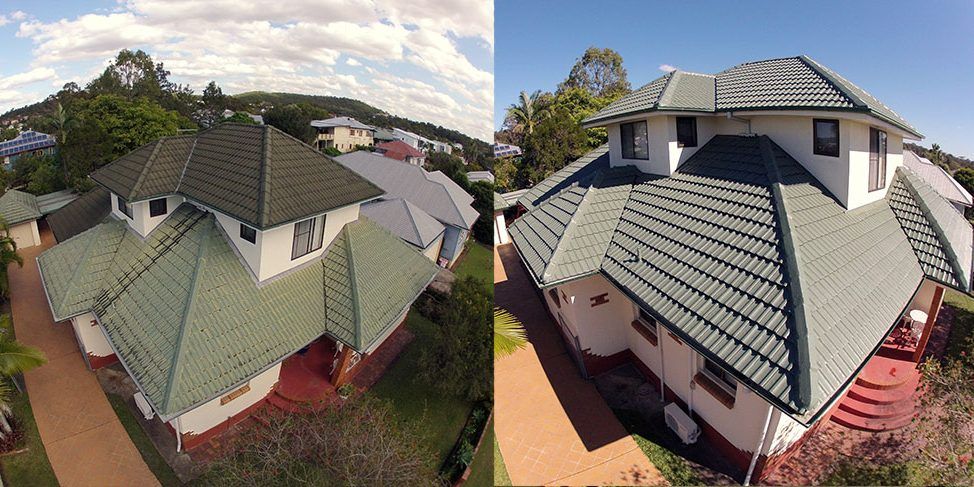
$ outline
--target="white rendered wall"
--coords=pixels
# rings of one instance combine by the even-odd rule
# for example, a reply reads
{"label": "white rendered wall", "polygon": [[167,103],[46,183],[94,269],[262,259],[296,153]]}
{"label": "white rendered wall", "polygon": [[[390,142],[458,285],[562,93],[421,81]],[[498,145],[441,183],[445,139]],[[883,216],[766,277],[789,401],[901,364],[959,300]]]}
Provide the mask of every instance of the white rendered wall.
{"label": "white rendered wall", "polygon": [[496,212],[494,218],[494,241],[496,245],[503,245],[511,242],[511,240],[507,229],[505,217],[503,212]]}
{"label": "white rendered wall", "polygon": [[71,318],[71,323],[78,341],[84,351],[92,356],[101,357],[107,357],[113,355],[114,351],[103,331],[98,325],[94,315],[90,312]]}
{"label": "white rendered wall", "polygon": [[440,253],[442,247],[444,234],[441,233],[427,248],[421,252],[427,257],[434,263],[436,263]]}
{"label": "white rendered wall", "polygon": [[124,221],[143,238],[145,238],[175,210],[184,200],[181,196],[176,195],[165,197],[167,201],[167,213],[154,217],[150,217],[149,200],[142,201],[131,203],[132,213],[132,217],[130,218],[118,209],[119,196],[112,192],[111,207],[111,211],[114,216]]}
{"label": "white rendered wall", "polygon": [[[598,274],[590,277],[570,282],[558,287],[560,295],[567,296],[567,301],[562,301],[562,314],[576,332],[582,349],[599,356],[610,356],[628,348],[627,330],[632,320],[632,303],[624,296],[601,275]],[[591,298],[607,293],[607,302],[592,307]]]}
{"label": "white rendered wall", "polygon": [[36,220],[30,220],[30,221],[11,226],[9,229],[9,236],[16,244],[18,249],[39,245],[41,241],[37,225]]}
{"label": "white rendered wall", "polygon": [[[248,383],[250,387],[249,391],[224,405],[220,405],[221,397],[216,398],[180,415],[177,420],[169,421],[171,425],[183,434],[201,434],[223,422],[264,398],[278,381],[280,370],[280,362],[266,371],[251,379]],[[225,395],[234,391],[227,391]]]}

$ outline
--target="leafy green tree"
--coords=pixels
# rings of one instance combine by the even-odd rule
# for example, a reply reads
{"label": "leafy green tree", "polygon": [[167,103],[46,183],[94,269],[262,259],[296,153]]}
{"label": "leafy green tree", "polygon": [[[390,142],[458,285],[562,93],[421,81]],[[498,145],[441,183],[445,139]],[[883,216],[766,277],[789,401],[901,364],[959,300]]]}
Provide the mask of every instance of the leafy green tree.
{"label": "leafy green tree", "polygon": [[589,47],[573,66],[566,80],[559,85],[558,90],[562,91],[573,88],[581,88],[587,91],[595,97],[616,98],[630,91],[630,87],[626,70],[623,66],[623,60],[621,55],[612,49],[604,48]]}
{"label": "leafy green tree", "polygon": [[486,245],[493,245],[493,201],[494,185],[487,181],[478,181],[468,185],[466,189],[474,198],[473,207],[478,211],[479,215],[472,229],[473,237],[478,241]]}
{"label": "leafy green tree", "polygon": [[252,125],[256,125],[258,124],[250,115],[245,112],[235,112],[232,116],[220,119],[218,123],[235,123]]}
{"label": "leafy green tree", "polygon": [[494,164],[495,187],[498,191],[503,192],[511,191],[517,188],[515,184],[515,180],[518,169],[518,164],[523,159],[519,157],[509,157],[496,160]]}
{"label": "leafy green tree", "polygon": [[953,176],[955,180],[963,186],[966,190],[972,194],[974,194],[974,168],[964,167],[956,171]]}
{"label": "leafy green tree", "polygon": [[[100,95],[90,100],[85,100],[76,104],[75,115],[84,124],[97,124],[111,141],[111,151],[107,161],[98,161],[96,166],[115,159],[139,147],[164,136],[177,135],[180,129],[197,127],[194,123],[175,112],[166,110],[156,103],[144,98],[132,100],[113,95]],[[74,154],[70,154],[71,160],[75,159]]]}
{"label": "leafy green tree", "polygon": [[493,376],[492,337],[490,323],[493,297],[480,279],[472,276],[467,276],[454,282],[452,290],[445,303],[433,334],[433,347],[423,350],[420,359],[420,375],[444,393],[465,397],[471,400],[481,400],[491,397]]}
{"label": "leafy green tree", "polygon": [[92,95],[112,94],[130,98],[137,97],[145,97],[157,101],[161,99],[163,94],[163,86],[169,86],[168,73],[161,64],[156,65],[148,54],[141,50],[132,51],[127,49],[123,49],[101,75],[90,83],[87,88]]}
{"label": "leafy green tree", "polygon": [[524,347],[528,341],[525,329],[518,319],[505,309],[494,307],[493,336],[493,349],[495,358],[507,356]]}
{"label": "leafy green tree", "polygon": [[432,152],[427,156],[425,164],[426,169],[431,172],[440,171],[463,188],[468,188],[470,184],[466,177],[466,169],[461,159],[453,155],[442,152]]}
{"label": "leafy green tree", "polygon": [[31,193],[37,195],[42,195],[66,188],[63,177],[63,171],[60,171],[54,158],[50,157],[42,157],[35,169],[30,175],[26,190]]}
{"label": "leafy green tree", "polygon": [[265,124],[271,125],[292,136],[309,144],[313,142],[316,135],[315,131],[310,125],[311,120],[329,118],[330,113],[319,107],[308,104],[291,104],[270,109],[264,115]]}
{"label": "leafy green tree", "polygon": [[537,103],[542,92],[536,91],[529,96],[525,91],[521,91],[518,103],[510,105],[507,109],[506,116],[510,130],[521,133],[525,136],[532,134],[535,126],[540,121],[541,111]]}
{"label": "leafy green tree", "polygon": [[197,114],[197,121],[204,127],[209,127],[214,125],[222,120],[223,111],[227,109],[227,101],[228,97],[222,91],[215,81],[210,81],[203,91],[200,101],[201,107]]}
{"label": "leafy green tree", "polygon": [[572,114],[564,108],[557,108],[538,126],[533,134],[525,140],[524,153],[526,178],[529,185],[534,185],[569,163],[585,154],[589,147],[587,134],[575,120]]}
{"label": "leafy green tree", "polygon": [[21,268],[23,264],[23,259],[17,252],[17,244],[9,234],[9,227],[6,221],[0,215],[0,298],[6,299],[9,295],[9,288],[8,271],[10,264],[16,263]]}
{"label": "leafy green tree", "polygon": [[4,128],[0,129],[0,142],[6,141],[11,139],[16,138],[19,132],[16,128],[12,127],[7,127],[9,128]]}
{"label": "leafy green tree", "polygon": [[71,185],[71,176],[69,168],[69,160],[70,154],[64,152],[64,148],[71,131],[76,124],[76,121],[72,114],[68,112],[59,101],[56,105],[54,114],[50,117],[50,122],[56,129],[55,133],[57,141],[58,153],[61,159],[64,186]]}
{"label": "leafy green tree", "polygon": [[339,149],[333,146],[329,146],[329,147],[324,148],[323,153],[329,156],[334,157],[340,156],[343,153]]}
{"label": "leafy green tree", "polygon": [[[557,93],[546,109],[550,113],[560,110],[566,111],[574,122],[580,126],[583,120],[597,112],[619,97],[617,96],[596,97],[587,90],[580,88],[567,88]],[[607,142],[607,133],[605,128],[600,128],[585,129],[588,148],[595,148]]]}

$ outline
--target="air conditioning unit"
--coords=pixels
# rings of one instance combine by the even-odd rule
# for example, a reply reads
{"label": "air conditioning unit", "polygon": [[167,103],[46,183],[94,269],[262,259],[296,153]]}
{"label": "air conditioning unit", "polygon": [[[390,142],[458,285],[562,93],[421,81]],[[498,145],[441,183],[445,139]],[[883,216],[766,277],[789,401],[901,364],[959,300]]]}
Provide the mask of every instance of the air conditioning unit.
{"label": "air conditioning unit", "polygon": [[672,431],[678,435],[684,444],[693,444],[698,438],[700,433],[700,429],[696,423],[675,403],[670,403],[664,407],[665,422]]}

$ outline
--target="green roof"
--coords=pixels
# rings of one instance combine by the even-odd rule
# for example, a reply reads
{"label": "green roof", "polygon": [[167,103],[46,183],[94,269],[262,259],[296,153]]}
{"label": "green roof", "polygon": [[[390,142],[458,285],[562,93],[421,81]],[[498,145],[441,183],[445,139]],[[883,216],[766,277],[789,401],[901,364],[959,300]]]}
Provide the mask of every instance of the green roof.
{"label": "green roof", "polygon": [[46,219],[57,241],[62,242],[90,228],[103,221],[110,213],[110,192],[100,186],[96,186],[73,201],[48,215]]}
{"label": "green roof", "polygon": [[438,270],[424,256],[366,218],[347,224],[327,249],[323,257],[258,287],[232,249],[213,215],[184,203],[143,241],[120,221],[105,222],[44,252],[38,260],[54,316],[59,321],[91,310],[98,318],[116,352],[160,416],[168,418],[225,393],[326,333],[361,352],[369,352],[396,323],[395,319],[426,286]]}
{"label": "green roof", "polygon": [[252,125],[225,123],[192,136],[165,137],[135,150],[92,174],[92,179],[114,193],[131,202],[172,194],[179,194],[227,214],[258,229],[265,229],[377,197],[383,193],[381,189],[322,153],[269,125]]}
{"label": "green roof", "polygon": [[595,174],[601,169],[607,169],[609,165],[609,145],[605,144],[587,154],[557,171],[547,178],[538,183],[517,199],[517,203],[529,210],[533,209],[543,201],[572,185],[579,184],[585,185],[590,184]]}
{"label": "green roof", "polygon": [[[511,227],[511,236],[528,269],[542,287],[556,285],[565,279],[599,272],[675,333],[775,405],[809,423],[852,378],[887,335],[925,276],[935,279],[943,275],[926,273],[891,200],[880,200],[849,212],[806,170],[768,137],[714,136],[670,177],[644,176],[634,179],[607,179],[603,168],[587,183],[575,183],[546,198]],[[573,233],[597,191],[612,196],[599,204],[597,224],[580,239]],[[592,242],[578,261],[564,258],[579,240]],[[595,265],[589,259],[603,249],[605,257]]]}
{"label": "green roof", "polygon": [[38,205],[36,196],[16,190],[7,190],[0,198],[0,215],[4,220],[10,226],[40,218],[42,214]]}
{"label": "green roof", "polygon": [[745,63],[713,75],[674,71],[617,100],[583,121],[586,126],[597,126],[613,119],[646,112],[671,110],[708,112],[712,113],[753,110],[802,110],[855,111],[869,114],[922,138],[917,130],[882,102],[828,68],[806,56],[799,56]]}

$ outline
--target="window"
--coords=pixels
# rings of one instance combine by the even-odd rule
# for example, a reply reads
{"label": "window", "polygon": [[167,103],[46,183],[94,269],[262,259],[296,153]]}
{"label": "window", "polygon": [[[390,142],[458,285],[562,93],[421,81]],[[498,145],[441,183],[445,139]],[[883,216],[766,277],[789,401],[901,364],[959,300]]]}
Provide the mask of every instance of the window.
{"label": "window", "polygon": [[132,205],[128,204],[126,200],[119,196],[116,196],[117,200],[117,204],[119,211],[129,218],[133,218]]}
{"label": "window", "polygon": [[637,320],[632,323],[632,325],[640,335],[647,339],[654,347],[658,344],[658,338],[657,321],[645,311],[641,307],[638,311]]}
{"label": "window", "polygon": [[639,122],[628,123],[620,125],[622,144],[622,157],[626,159],[640,159],[649,160],[647,124],[644,120]]}
{"label": "window", "polygon": [[320,249],[322,245],[324,223],[325,219],[324,215],[297,222],[294,227],[295,228],[292,247],[292,254],[291,259],[294,260],[311,252]]}
{"label": "window", "polygon": [[239,234],[240,238],[247,241],[251,243],[256,243],[256,230],[246,225],[241,223],[240,225]]}
{"label": "window", "polygon": [[160,198],[149,201],[150,217],[155,217],[167,214],[168,213],[167,206],[167,202],[166,198]]}
{"label": "window", "polygon": [[697,138],[696,117],[676,117],[677,139],[678,147],[697,147]]}
{"label": "window", "polygon": [[873,191],[885,188],[886,170],[887,146],[887,136],[886,132],[874,128],[870,128],[870,143],[869,166],[869,191]]}
{"label": "window", "polygon": [[549,295],[556,305],[556,306],[560,308],[560,301],[557,289],[556,288],[552,288],[548,290],[549,294]]}
{"label": "window", "polygon": [[839,157],[839,121],[827,119],[813,119],[813,136],[814,140],[813,153],[817,155],[822,155],[835,157]]}
{"label": "window", "polygon": [[715,379],[718,385],[730,394],[734,394],[736,391],[737,381],[728,373],[722,368],[708,359],[704,359],[704,371],[711,379]]}

